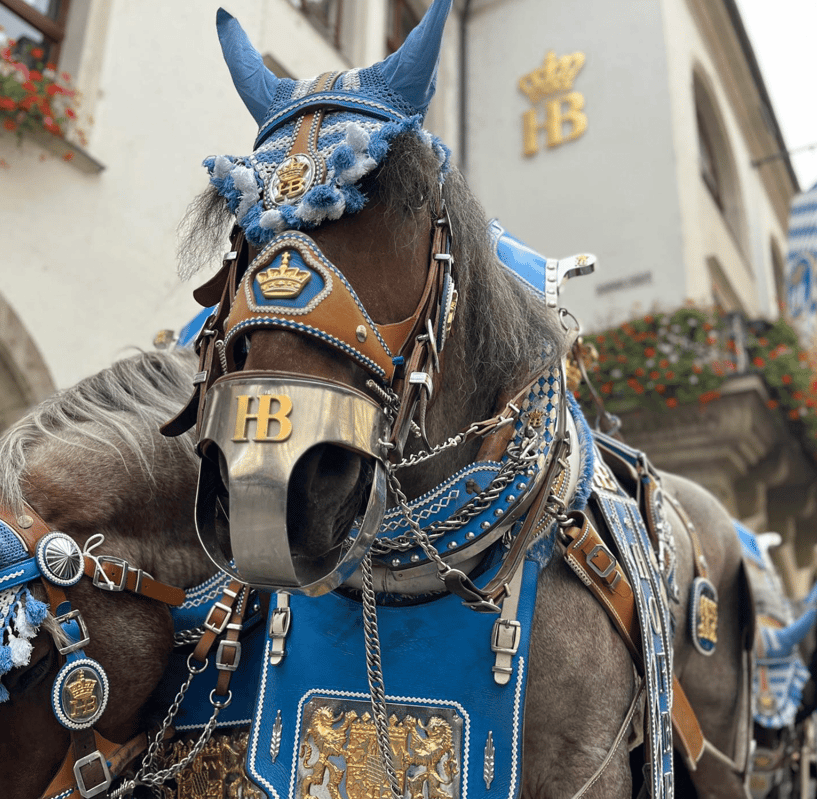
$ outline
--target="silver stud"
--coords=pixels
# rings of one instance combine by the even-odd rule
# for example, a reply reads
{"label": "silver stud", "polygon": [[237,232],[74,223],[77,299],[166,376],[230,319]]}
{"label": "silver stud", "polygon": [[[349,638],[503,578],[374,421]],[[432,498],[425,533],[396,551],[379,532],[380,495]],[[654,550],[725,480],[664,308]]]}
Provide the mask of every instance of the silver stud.
{"label": "silver stud", "polygon": [[504,510],[500,508],[498,508],[494,510],[494,516],[496,517],[500,517],[504,514]]}
{"label": "silver stud", "polygon": [[415,553],[416,554],[412,554],[410,560],[414,563],[418,563],[421,559],[419,555]]}
{"label": "silver stud", "polygon": [[467,531],[465,537],[469,540],[473,540],[475,537],[475,533],[472,531]]}
{"label": "silver stud", "polygon": [[27,529],[33,525],[33,518],[27,515],[23,515],[18,518],[18,523],[21,528]]}
{"label": "silver stud", "polygon": [[455,541],[450,541],[447,546],[448,546],[448,549],[455,549],[458,545],[459,544]]}
{"label": "silver stud", "polygon": [[392,567],[397,567],[401,565],[401,562],[399,558],[394,558],[391,562]]}
{"label": "silver stud", "polygon": [[482,522],[480,526],[484,530],[485,530],[489,529],[491,525],[489,521],[488,522],[487,520]]}
{"label": "silver stud", "polygon": [[508,503],[512,503],[516,501],[516,499],[515,495],[511,495],[513,494],[509,495],[508,496],[506,500]]}
{"label": "silver stud", "polygon": [[527,482],[520,482],[516,484],[516,486],[517,490],[522,491],[526,490],[527,486]]}
{"label": "silver stud", "polygon": [[367,328],[363,325],[359,325],[356,329],[356,336],[358,341],[362,343],[366,341],[367,337]]}

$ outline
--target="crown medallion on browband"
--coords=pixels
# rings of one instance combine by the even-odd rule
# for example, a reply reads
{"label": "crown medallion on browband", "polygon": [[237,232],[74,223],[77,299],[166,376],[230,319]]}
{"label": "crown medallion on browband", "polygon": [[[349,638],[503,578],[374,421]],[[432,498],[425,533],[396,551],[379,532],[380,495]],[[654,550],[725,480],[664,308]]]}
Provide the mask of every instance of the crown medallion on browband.
{"label": "crown medallion on browband", "polygon": [[277,267],[271,267],[257,274],[256,281],[265,299],[286,299],[298,297],[313,275],[307,270],[301,269],[296,266],[290,266],[292,255],[290,251],[282,253],[281,262]]}
{"label": "crown medallion on browband", "polygon": [[357,184],[383,162],[395,137],[406,132],[414,134],[435,152],[439,162],[441,180],[448,168],[449,150],[421,126],[435,89],[443,29],[453,0],[434,0],[424,17],[396,52],[372,66],[297,81],[273,75],[235,18],[221,8],[217,16],[217,30],[225,59],[238,92],[260,128],[251,155],[240,157],[219,155],[204,160],[212,184],[225,199],[250,244],[261,248],[286,229],[306,230],[362,209],[367,199]]}

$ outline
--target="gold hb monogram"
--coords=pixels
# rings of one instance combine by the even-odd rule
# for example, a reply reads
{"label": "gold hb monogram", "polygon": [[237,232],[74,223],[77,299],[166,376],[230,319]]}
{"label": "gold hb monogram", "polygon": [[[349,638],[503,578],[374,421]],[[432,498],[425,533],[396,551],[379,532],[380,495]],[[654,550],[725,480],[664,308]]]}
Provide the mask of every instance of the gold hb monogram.
{"label": "gold hb monogram", "polygon": [[697,631],[698,637],[713,643],[717,643],[717,633],[718,607],[716,602],[706,596],[702,595],[699,598],[699,604],[700,616]]}
{"label": "gold hb monogram", "polygon": [[[554,52],[549,51],[542,66],[521,78],[518,85],[534,105],[543,104],[544,118],[540,116],[536,107],[530,109],[523,114],[523,152],[527,157],[539,152],[539,133],[545,132],[547,146],[552,148],[579,137],[587,130],[587,117],[583,111],[584,99],[582,94],[572,90],[573,81],[585,62],[585,54],[578,52],[557,58]],[[550,94],[557,96],[546,99]],[[565,124],[570,127],[565,131]]]}
{"label": "gold hb monogram", "polygon": [[291,157],[277,169],[277,176],[279,181],[277,191],[274,199],[275,203],[283,203],[299,197],[306,191],[306,176],[309,170],[309,165],[293,157]]}
{"label": "gold hb monogram", "polygon": [[[293,429],[292,423],[288,417],[294,407],[290,396],[265,394],[258,397],[258,411],[254,413],[250,412],[250,403],[255,397],[248,395],[239,395],[236,416],[236,421],[233,442],[248,441],[248,429],[250,421],[256,421],[256,434],[252,441],[261,442],[267,441],[280,442],[287,440],[292,433]],[[272,421],[278,422],[279,428],[277,433],[274,437],[269,435],[269,428]],[[272,403],[274,399],[280,407],[272,413]]]}
{"label": "gold hb monogram", "polygon": [[88,718],[94,714],[98,707],[98,699],[95,692],[98,684],[97,679],[85,677],[85,670],[81,669],[75,678],[64,686],[71,696],[68,714],[72,720],[80,720]]}

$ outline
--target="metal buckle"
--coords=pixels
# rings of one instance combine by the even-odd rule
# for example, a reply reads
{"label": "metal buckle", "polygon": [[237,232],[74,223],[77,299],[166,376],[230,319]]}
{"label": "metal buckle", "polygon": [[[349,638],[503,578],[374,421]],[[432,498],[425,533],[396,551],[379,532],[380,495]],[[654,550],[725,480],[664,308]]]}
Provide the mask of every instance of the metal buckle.
{"label": "metal buckle", "polygon": [[273,609],[270,617],[269,634],[272,637],[286,637],[290,630],[292,614],[290,607],[277,607]]}
{"label": "metal buckle", "polygon": [[90,642],[90,639],[86,625],[79,609],[76,609],[55,618],[55,622],[61,626],[71,621],[76,621],[80,632],[80,638],[75,642],[61,647],[57,647],[59,654],[66,655],[81,649]]}
{"label": "metal buckle", "polygon": [[[78,791],[84,799],[89,799],[106,791],[110,786],[112,782],[112,778],[106,758],[97,750],[90,754],[77,760],[74,765],[73,769]],[[103,781],[96,785],[88,786],[86,783],[81,770],[86,766],[97,762],[100,764],[104,775]]]}
{"label": "metal buckle", "polygon": [[[603,545],[600,544],[595,546],[587,557],[587,564],[597,575],[603,579],[607,578],[615,569],[617,565],[617,560],[609,550]],[[607,567],[603,570],[595,564],[594,560],[600,552],[606,555],[610,561]]]}
{"label": "metal buckle", "polygon": [[[212,632],[216,635],[220,635],[226,628],[232,613],[232,609],[218,600],[210,609],[203,625],[208,631]],[[224,618],[217,624],[212,623],[212,618],[216,610],[220,610],[224,612]]]}
{"label": "metal buckle", "polygon": [[495,653],[500,653],[514,656],[518,650],[521,634],[521,625],[519,621],[508,619],[500,618],[495,621],[492,632],[491,645],[491,650]]}
{"label": "metal buckle", "polygon": [[[242,648],[240,641],[232,641],[224,639],[220,641],[217,651],[215,660],[216,668],[220,670],[233,672],[237,670],[240,661]],[[222,655],[227,647],[232,647],[234,650],[234,658],[232,664],[224,663],[222,659]]]}
{"label": "metal buckle", "polygon": [[431,399],[433,392],[433,382],[431,376],[427,373],[423,371],[416,371],[410,373],[408,382],[411,384],[417,384],[423,386],[426,390],[428,394],[428,398]]}
{"label": "metal buckle", "polygon": [[[93,584],[100,589],[113,592],[120,592],[126,589],[127,580],[129,568],[129,563],[120,557],[101,555],[95,559],[95,570],[93,578]],[[102,568],[102,563],[110,563],[121,568],[122,572],[118,584],[113,582]]]}

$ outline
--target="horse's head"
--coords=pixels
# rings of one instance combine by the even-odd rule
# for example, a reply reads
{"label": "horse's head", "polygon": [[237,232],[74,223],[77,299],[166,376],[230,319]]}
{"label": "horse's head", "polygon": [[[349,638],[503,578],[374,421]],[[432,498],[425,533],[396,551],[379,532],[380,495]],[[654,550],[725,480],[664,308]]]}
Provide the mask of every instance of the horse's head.
{"label": "horse's head", "polygon": [[[124,361],[42,403],[0,439],[0,519],[0,728],[0,782],[5,796],[26,799],[42,796],[67,754],[75,749],[72,737],[95,731],[113,744],[124,744],[157,720],[145,708],[166,667],[173,644],[173,625],[168,608],[152,588],[159,583],[182,587],[199,584],[213,569],[199,549],[192,520],[195,484],[195,460],[190,437],[171,443],[157,434],[160,420],[182,403],[195,364],[183,355],[149,354]],[[115,576],[109,585],[96,568],[96,563]],[[96,762],[90,762],[86,778],[92,784]],[[141,579],[141,596],[128,589],[137,585],[133,578]],[[84,753],[93,759],[96,745]]]}
{"label": "horse's head", "polygon": [[[371,67],[297,82],[273,76],[234,19],[220,10],[218,32],[235,84],[260,127],[253,154],[245,158],[219,157],[206,160],[212,184],[238,222],[222,271],[196,294],[205,305],[220,304],[199,341],[202,357],[199,438],[203,458],[197,514],[202,541],[218,565],[244,580],[264,587],[318,593],[334,588],[356,568],[377,531],[385,507],[387,466],[401,465],[403,491],[415,497],[473,458],[480,442],[444,449],[431,465],[412,466],[403,460],[408,454],[444,440],[495,410],[499,394],[525,379],[555,337],[491,256],[486,221],[455,169],[449,169],[447,149],[420,126],[434,90],[442,33],[452,0],[436,0],[399,51]],[[230,540],[218,533],[218,518],[229,518]]]}

